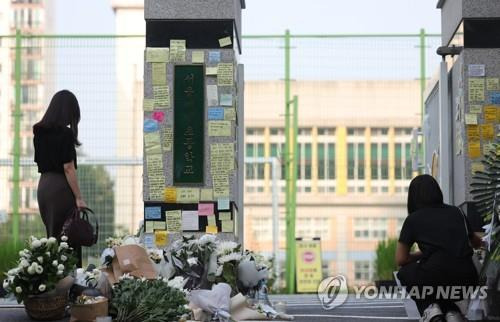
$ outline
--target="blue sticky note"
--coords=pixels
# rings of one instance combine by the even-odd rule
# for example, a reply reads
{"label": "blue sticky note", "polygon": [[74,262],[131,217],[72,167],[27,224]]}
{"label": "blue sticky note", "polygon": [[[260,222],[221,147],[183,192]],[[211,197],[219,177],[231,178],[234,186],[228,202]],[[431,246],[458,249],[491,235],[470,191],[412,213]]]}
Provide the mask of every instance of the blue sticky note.
{"label": "blue sticky note", "polygon": [[220,107],[212,107],[208,108],[208,120],[224,120],[224,108]]}
{"label": "blue sticky note", "polygon": [[500,92],[492,92],[490,95],[490,100],[492,104],[500,104]]}
{"label": "blue sticky note", "polygon": [[219,63],[221,58],[221,54],[220,51],[209,51],[208,56],[208,62],[211,64],[215,64]]}
{"label": "blue sticky note", "polygon": [[230,208],[230,200],[227,198],[221,198],[223,199],[218,199],[218,204],[217,206],[218,210],[229,210]]}
{"label": "blue sticky note", "polygon": [[146,220],[155,219],[161,219],[161,207],[145,207],[145,218]]}
{"label": "blue sticky note", "polygon": [[149,119],[145,119],[144,122],[144,132],[148,133],[158,131],[159,129],[159,125],[157,121],[155,120]]}

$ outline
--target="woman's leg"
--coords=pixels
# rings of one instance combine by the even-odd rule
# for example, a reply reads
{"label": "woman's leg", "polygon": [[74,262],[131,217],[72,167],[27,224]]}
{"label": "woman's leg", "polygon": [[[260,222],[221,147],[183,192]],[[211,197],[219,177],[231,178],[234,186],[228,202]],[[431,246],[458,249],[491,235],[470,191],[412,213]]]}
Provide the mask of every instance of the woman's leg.
{"label": "woman's leg", "polygon": [[[436,302],[434,298],[430,298],[428,297],[424,298],[420,298],[417,294],[422,294],[422,289],[421,285],[425,285],[418,275],[418,262],[413,262],[401,267],[398,273],[398,278],[401,282],[402,286],[406,287],[406,291],[415,302],[421,316],[426,308],[431,304]],[[412,288],[415,291],[411,292]]]}

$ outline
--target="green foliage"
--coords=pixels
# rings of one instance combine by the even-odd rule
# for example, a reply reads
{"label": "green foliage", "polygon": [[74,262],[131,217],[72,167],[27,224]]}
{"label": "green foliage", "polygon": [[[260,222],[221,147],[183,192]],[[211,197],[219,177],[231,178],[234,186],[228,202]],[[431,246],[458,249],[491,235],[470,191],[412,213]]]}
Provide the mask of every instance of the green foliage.
{"label": "green foliage", "polygon": [[185,314],[190,313],[186,307],[187,301],[184,293],[178,289],[169,287],[166,282],[159,280],[123,279],[113,287],[113,295],[110,306],[110,312],[115,318],[115,322],[158,322],[177,321]]}
{"label": "green foliage", "polygon": [[0,265],[0,285],[3,285],[3,280],[7,275],[6,273],[11,267],[15,266],[19,256],[19,251],[23,249],[23,245],[19,244],[17,246],[13,240],[4,240],[0,242],[0,260],[1,258]]}
{"label": "green foliage", "polygon": [[397,265],[395,261],[395,255],[397,244],[397,239],[387,239],[379,242],[376,249],[376,258],[375,262],[376,272],[376,278],[380,280],[393,280],[393,272],[398,269]]}

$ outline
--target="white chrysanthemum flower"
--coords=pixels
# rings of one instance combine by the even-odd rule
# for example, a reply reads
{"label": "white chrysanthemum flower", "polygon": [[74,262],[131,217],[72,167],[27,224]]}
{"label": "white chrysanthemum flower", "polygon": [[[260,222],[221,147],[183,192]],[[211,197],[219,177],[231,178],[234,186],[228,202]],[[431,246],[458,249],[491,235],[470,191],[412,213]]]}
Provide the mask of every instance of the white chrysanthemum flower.
{"label": "white chrysanthemum flower", "polygon": [[35,268],[33,266],[29,266],[27,270],[28,274],[33,275],[35,274]]}
{"label": "white chrysanthemum flower", "polygon": [[5,279],[3,282],[3,287],[6,291],[8,287],[9,287],[10,283],[8,279]]}
{"label": "white chrysanthemum flower", "polygon": [[41,265],[43,262],[43,258],[44,257],[40,256],[38,257],[37,258],[38,261]]}
{"label": "white chrysanthemum flower", "polygon": [[101,274],[101,270],[100,270],[96,268],[94,269],[93,269],[92,273],[95,275],[100,275]]}
{"label": "white chrysanthemum flower", "polygon": [[19,287],[16,287],[15,291],[16,289],[16,293],[22,293],[22,288],[18,286]]}
{"label": "white chrysanthemum flower", "polygon": [[219,257],[218,262],[221,264],[223,264],[227,262],[234,261],[240,261],[242,257],[243,256],[239,253],[230,253],[230,254]]}
{"label": "white chrysanthemum flower", "polygon": [[43,267],[41,266],[37,266],[35,269],[36,273],[38,274],[42,274],[43,272]]}
{"label": "white chrysanthemum flower", "polygon": [[[67,242],[61,242],[60,247],[58,248],[63,249],[67,249],[69,246]],[[65,237],[64,235],[63,237]]]}
{"label": "white chrysanthemum flower", "polygon": [[40,241],[42,244],[46,244],[48,241],[48,239],[44,237],[45,238],[41,238]]}
{"label": "white chrysanthemum flower", "polygon": [[52,266],[57,267],[58,266],[58,262],[59,261],[55,260],[52,262]]}
{"label": "white chrysanthemum flower", "polygon": [[55,237],[51,237],[48,239],[48,243],[50,244],[54,244],[53,243],[57,242],[57,239]]}
{"label": "white chrysanthemum flower", "polygon": [[215,274],[217,276],[221,276],[223,271],[223,265],[221,265],[217,267]]}
{"label": "white chrysanthemum flower", "polygon": [[60,264],[57,266],[58,270],[63,271],[65,267],[63,264]]}
{"label": "white chrysanthemum flower", "polygon": [[216,250],[217,255],[224,255],[232,253],[238,246],[239,245],[235,242],[231,241],[222,241],[218,243]]}
{"label": "white chrysanthemum flower", "polygon": [[206,234],[201,237],[200,236],[199,242],[201,245],[205,245],[211,243],[215,243],[216,239],[216,236],[211,234]]}
{"label": "white chrysanthemum flower", "polygon": [[24,267],[25,268],[30,266],[29,262],[25,259],[22,259],[20,262],[20,266]]}
{"label": "white chrysanthemum flower", "polygon": [[57,273],[57,275],[62,275],[63,273],[63,271],[62,270],[58,270]]}
{"label": "white chrysanthemum flower", "polygon": [[68,258],[64,255],[60,255],[62,256],[60,258],[62,262],[65,262],[67,259]]}
{"label": "white chrysanthemum flower", "polygon": [[180,290],[184,290],[183,289],[185,282],[184,278],[180,276],[178,276],[173,279],[168,281],[167,284],[170,287],[175,288]]}
{"label": "white chrysanthemum flower", "polygon": [[46,289],[46,285],[42,284],[40,284],[38,289],[39,289],[40,292],[44,292]]}
{"label": "white chrysanthemum flower", "polygon": [[61,237],[61,241],[64,242],[68,241],[68,237],[64,235],[64,236]]}
{"label": "white chrysanthemum flower", "polygon": [[190,266],[196,265],[198,263],[198,259],[194,257],[191,257],[187,259],[187,262],[189,265]]}
{"label": "white chrysanthemum flower", "polygon": [[37,248],[41,246],[41,242],[39,240],[35,240],[31,243],[31,247],[33,248]]}

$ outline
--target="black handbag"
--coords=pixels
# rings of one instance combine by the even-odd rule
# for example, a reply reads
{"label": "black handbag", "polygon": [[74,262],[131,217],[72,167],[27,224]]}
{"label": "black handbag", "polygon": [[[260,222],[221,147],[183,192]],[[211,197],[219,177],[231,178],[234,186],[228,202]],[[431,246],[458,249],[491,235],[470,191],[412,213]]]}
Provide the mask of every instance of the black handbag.
{"label": "black handbag", "polygon": [[88,208],[79,208],[75,207],[75,208],[65,222],[62,229],[61,236],[65,235],[68,239],[68,243],[73,247],[85,246],[89,247],[97,243],[99,226],[97,220],[95,222],[95,233],[94,228],[89,221],[89,213],[94,214],[92,210]]}

